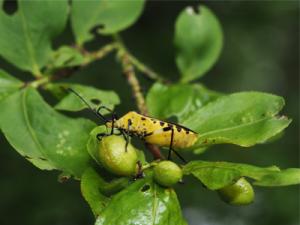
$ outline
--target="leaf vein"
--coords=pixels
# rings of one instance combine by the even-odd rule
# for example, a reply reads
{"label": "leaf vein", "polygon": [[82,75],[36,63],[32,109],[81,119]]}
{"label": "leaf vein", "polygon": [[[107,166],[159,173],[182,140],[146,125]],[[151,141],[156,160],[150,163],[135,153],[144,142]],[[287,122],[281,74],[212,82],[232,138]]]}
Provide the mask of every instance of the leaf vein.
{"label": "leaf vein", "polygon": [[24,91],[21,101],[22,111],[23,114],[26,127],[27,128],[29,133],[32,138],[33,141],[36,145],[42,155],[44,156],[43,151],[42,145],[41,144],[38,139],[34,133],[34,130],[31,125],[29,120],[27,107],[26,104],[26,91]]}
{"label": "leaf vein", "polygon": [[240,128],[247,127],[247,126],[256,124],[261,122],[265,120],[266,120],[266,121],[271,119],[274,117],[267,117],[256,121],[255,122],[247,123],[240,125],[229,127],[221,129],[210,131],[202,134],[201,137],[216,133],[221,132],[228,131]]}

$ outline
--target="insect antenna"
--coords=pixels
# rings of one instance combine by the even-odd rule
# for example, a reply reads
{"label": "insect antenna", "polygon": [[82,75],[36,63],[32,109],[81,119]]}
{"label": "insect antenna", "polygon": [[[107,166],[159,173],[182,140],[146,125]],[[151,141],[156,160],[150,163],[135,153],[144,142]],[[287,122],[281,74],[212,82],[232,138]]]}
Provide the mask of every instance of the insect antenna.
{"label": "insect antenna", "polygon": [[91,111],[98,117],[106,123],[107,122],[109,121],[98,111],[100,110],[96,110],[93,108],[91,106],[81,95],[74,90],[70,88],[67,88],[67,90],[71,92],[81,99],[82,101],[89,109]]}

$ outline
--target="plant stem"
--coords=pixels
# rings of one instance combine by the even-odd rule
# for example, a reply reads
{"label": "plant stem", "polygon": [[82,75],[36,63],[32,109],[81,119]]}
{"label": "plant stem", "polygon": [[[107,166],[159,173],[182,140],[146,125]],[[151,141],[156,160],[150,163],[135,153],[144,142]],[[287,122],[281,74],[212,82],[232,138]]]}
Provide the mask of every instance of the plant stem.
{"label": "plant stem", "polygon": [[47,76],[39,78],[38,78],[35,80],[26,84],[26,86],[30,86],[34,88],[38,88],[38,87],[48,83],[51,79],[51,77]]}
{"label": "plant stem", "polygon": [[86,52],[85,54],[87,57],[87,61],[82,65],[84,66],[96,60],[102,59],[104,57],[114,50],[117,49],[118,45],[118,44],[113,42],[113,43],[108,44],[103,47],[97,51],[93,52]]}
{"label": "plant stem", "polygon": [[115,35],[115,39],[118,44],[118,48],[119,50],[118,52],[118,56],[122,64],[123,72],[129,84],[130,85],[139,110],[142,114],[147,115],[148,115],[148,112],[143,94],[138,80],[135,73],[134,67],[131,61],[130,60],[128,52],[119,36]]}
{"label": "plant stem", "polygon": [[133,65],[131,64],[127,54],[125,53],[127,52],[122,52],[124,53],[120,53],[120,57],[122,64],[124,74],[131,88],[139,110],[143,115],[148,115],[148,112],[145,101],[139,82],[136,77]]}
{"label": "plant stem", "polygon": [[129,57],[132,64],[141,72],[148,76],[148,78],[152,79],[153,80],[159,81],[163,83],[168,83],[168,81],[167,81],[159,75],[144,64],[137,59],[137,58],[130,54],[129,53]]}
{"label": "plant stem", "polygon": [[35,76],[36,80],[33,81],[26,84],[26,86],[30,86],[36,88],[37,88],[46,84],[52,81],[55,81],[70,77],[71,76],[79,69],[86,66],[93,61],[101,59],[117,48],[119,46],[115,43],[111,43],[104,46],[100,49],[98,51],[92,52],[87,52],[83,49],[79,49],[77,46],[78,49],[86,58],[85,62],[81,65],[79,66],[67,67],[56,70],[54,69],[47,69],[52,72],[53,72],[53,74],[46,76],[47,72],[43,75]]}
{"label": "plant stem", "polygon": [[147,66],[130,53],[124,44],[120,36],[116,34],[116,35],[112,36],[119,45],[119,49],[120,49],[126,52],[128,59],[131,63],[131,64],[135,66],[136,69],[152,80],[157,81],[164,83],[170,83],[169,81],[165,79],[160,75]]}
{"label": "plant stem", "polygon": [[[122,64],[123,72],[128,82],[131,87],[139,112],[146,116],[148,115],[148,111],[142,91],[138,80],[135,73],[134,68],[133,62],[130,60],[130,56],[121,39],[119,36],[115,35],[114,38],[119,45],[118,57],[120,58]],[[151,144],[145,143],[145,145],[149,150],[155,159],[162,159],[164,158],[160,151],[160,149],[156,146]]]}

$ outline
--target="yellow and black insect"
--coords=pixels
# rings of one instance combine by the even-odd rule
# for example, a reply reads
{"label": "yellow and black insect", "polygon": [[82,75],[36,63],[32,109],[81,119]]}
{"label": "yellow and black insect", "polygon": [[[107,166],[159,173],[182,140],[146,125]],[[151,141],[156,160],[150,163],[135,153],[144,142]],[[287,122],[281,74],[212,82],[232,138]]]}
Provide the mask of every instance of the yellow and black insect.
{"label": "yellow and black insect", "polygon": [[[114,134],[114,129],[118,129],[125,138],[126,140],[126,150],[129,140],[129,136],[136,136],[142,139],[147,143],[157,145],[161,147],[169,147],[169,151],[168,158],[169,160],[172,151],[180,158],[184,161],[184,159],[173,149],[181,149],[190,147],[196,142],[197,138],[197,133],[188,128],[178,124],[167,122],[140,114],[134,111],[130,111],[120,118],[117,117],[115,113],[111,110],[104,106],[100,106],[96,111],[77,93],[74,90],[70,89],[73,93],[77,95],[92,111],[104,121],[107,127],[111,128],[111,134],[102,133],[97,135],[97,138],[100,139],[104,136]],[[107,119],[100,113],[102,109],[108,110],[111,114],[111,119]]]}

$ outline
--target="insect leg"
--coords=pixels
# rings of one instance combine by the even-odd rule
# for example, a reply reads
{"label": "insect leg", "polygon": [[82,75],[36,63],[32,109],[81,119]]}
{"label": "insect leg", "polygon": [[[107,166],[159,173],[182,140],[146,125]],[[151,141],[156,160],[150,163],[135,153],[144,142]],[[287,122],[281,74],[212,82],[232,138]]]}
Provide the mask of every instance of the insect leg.
{"label": "insect leg", "polygon": [[127,152],[127,148],[129,141],[129,133],[123,130],[120,130],[122,135],[123,135],[124,138],[126,142],[125,147],[125,152]]}
{"label": "insect leg", "polygon": [[171,152],[173,149],[172,148],[174,136],[174,130],[175,129],[171,128],[171,138],[170,142],[168,155],[167,159],[170,160],[171,158]]}
{"label": "insect leg", "polygon": [[111,134],[112,136],[114,133],[114,127],[115,121],[117,118],[116,114],[113,112],[112,115],[111,119],[112,117],[111,121],[112,120]]}
{"label": "insect leg", "polygon": [[103,115],[99,112],[103,109],[106,109],[108,112],[113,113],[113,111],[107,107],[105,106],[99,106],[97,110],[97,113],[101,115]]}
{"label": "insect leg", "polygon": [[187,162],[178,152],[173,149],[172,150],[176,155],[178,157],[184,162],[185,165]]}
{"label": "insect leg", "polygon": [[125,152],[127,152],[127,148],[129,143],[129,138],[130,128],[132,124],[132,123],[131,119],[128,119],[127,130],[127,132],[125,132],[126,136],[125,140],[126,140],[125,148]]}
{"label": "insect leg", "polygon": [[109,136],[109,134],[103,133],[98,133],[97,136],[96,136],[99,141],[101,141],[103,137],[108,136]]}
{"label": "insect leg", "polygon": [[109,121],[102,115],[100,111],[104,108],[105,109],[111,113],[113,111],[108,108],[104,106],[99,106],[97,110],[93,110],[105,123]]}
{"label": "insect leg", "polygon": [[173,151],[176,155],[178,157],[185,163],[186,163],[186,160],[176,151],[172,148],[174,136],[174,130],[175,129],[171,128],[171,139],[169,149],[168,156],[168,160],[172,159],[171,158],[171,151]]}
{"label": "insect leg", "polygon": [[96,111],[97,114],[101,117],[102,117],[105,122],[108,122],[108,120],[102,115],[100,111],[103,109],[104,109],[111,113],[112,128],[111,129],[111,135],[114,134],[114,125],[115,121],[117,118],[117,117],[116,113],[107,107],[105,106],[100,106]]}

